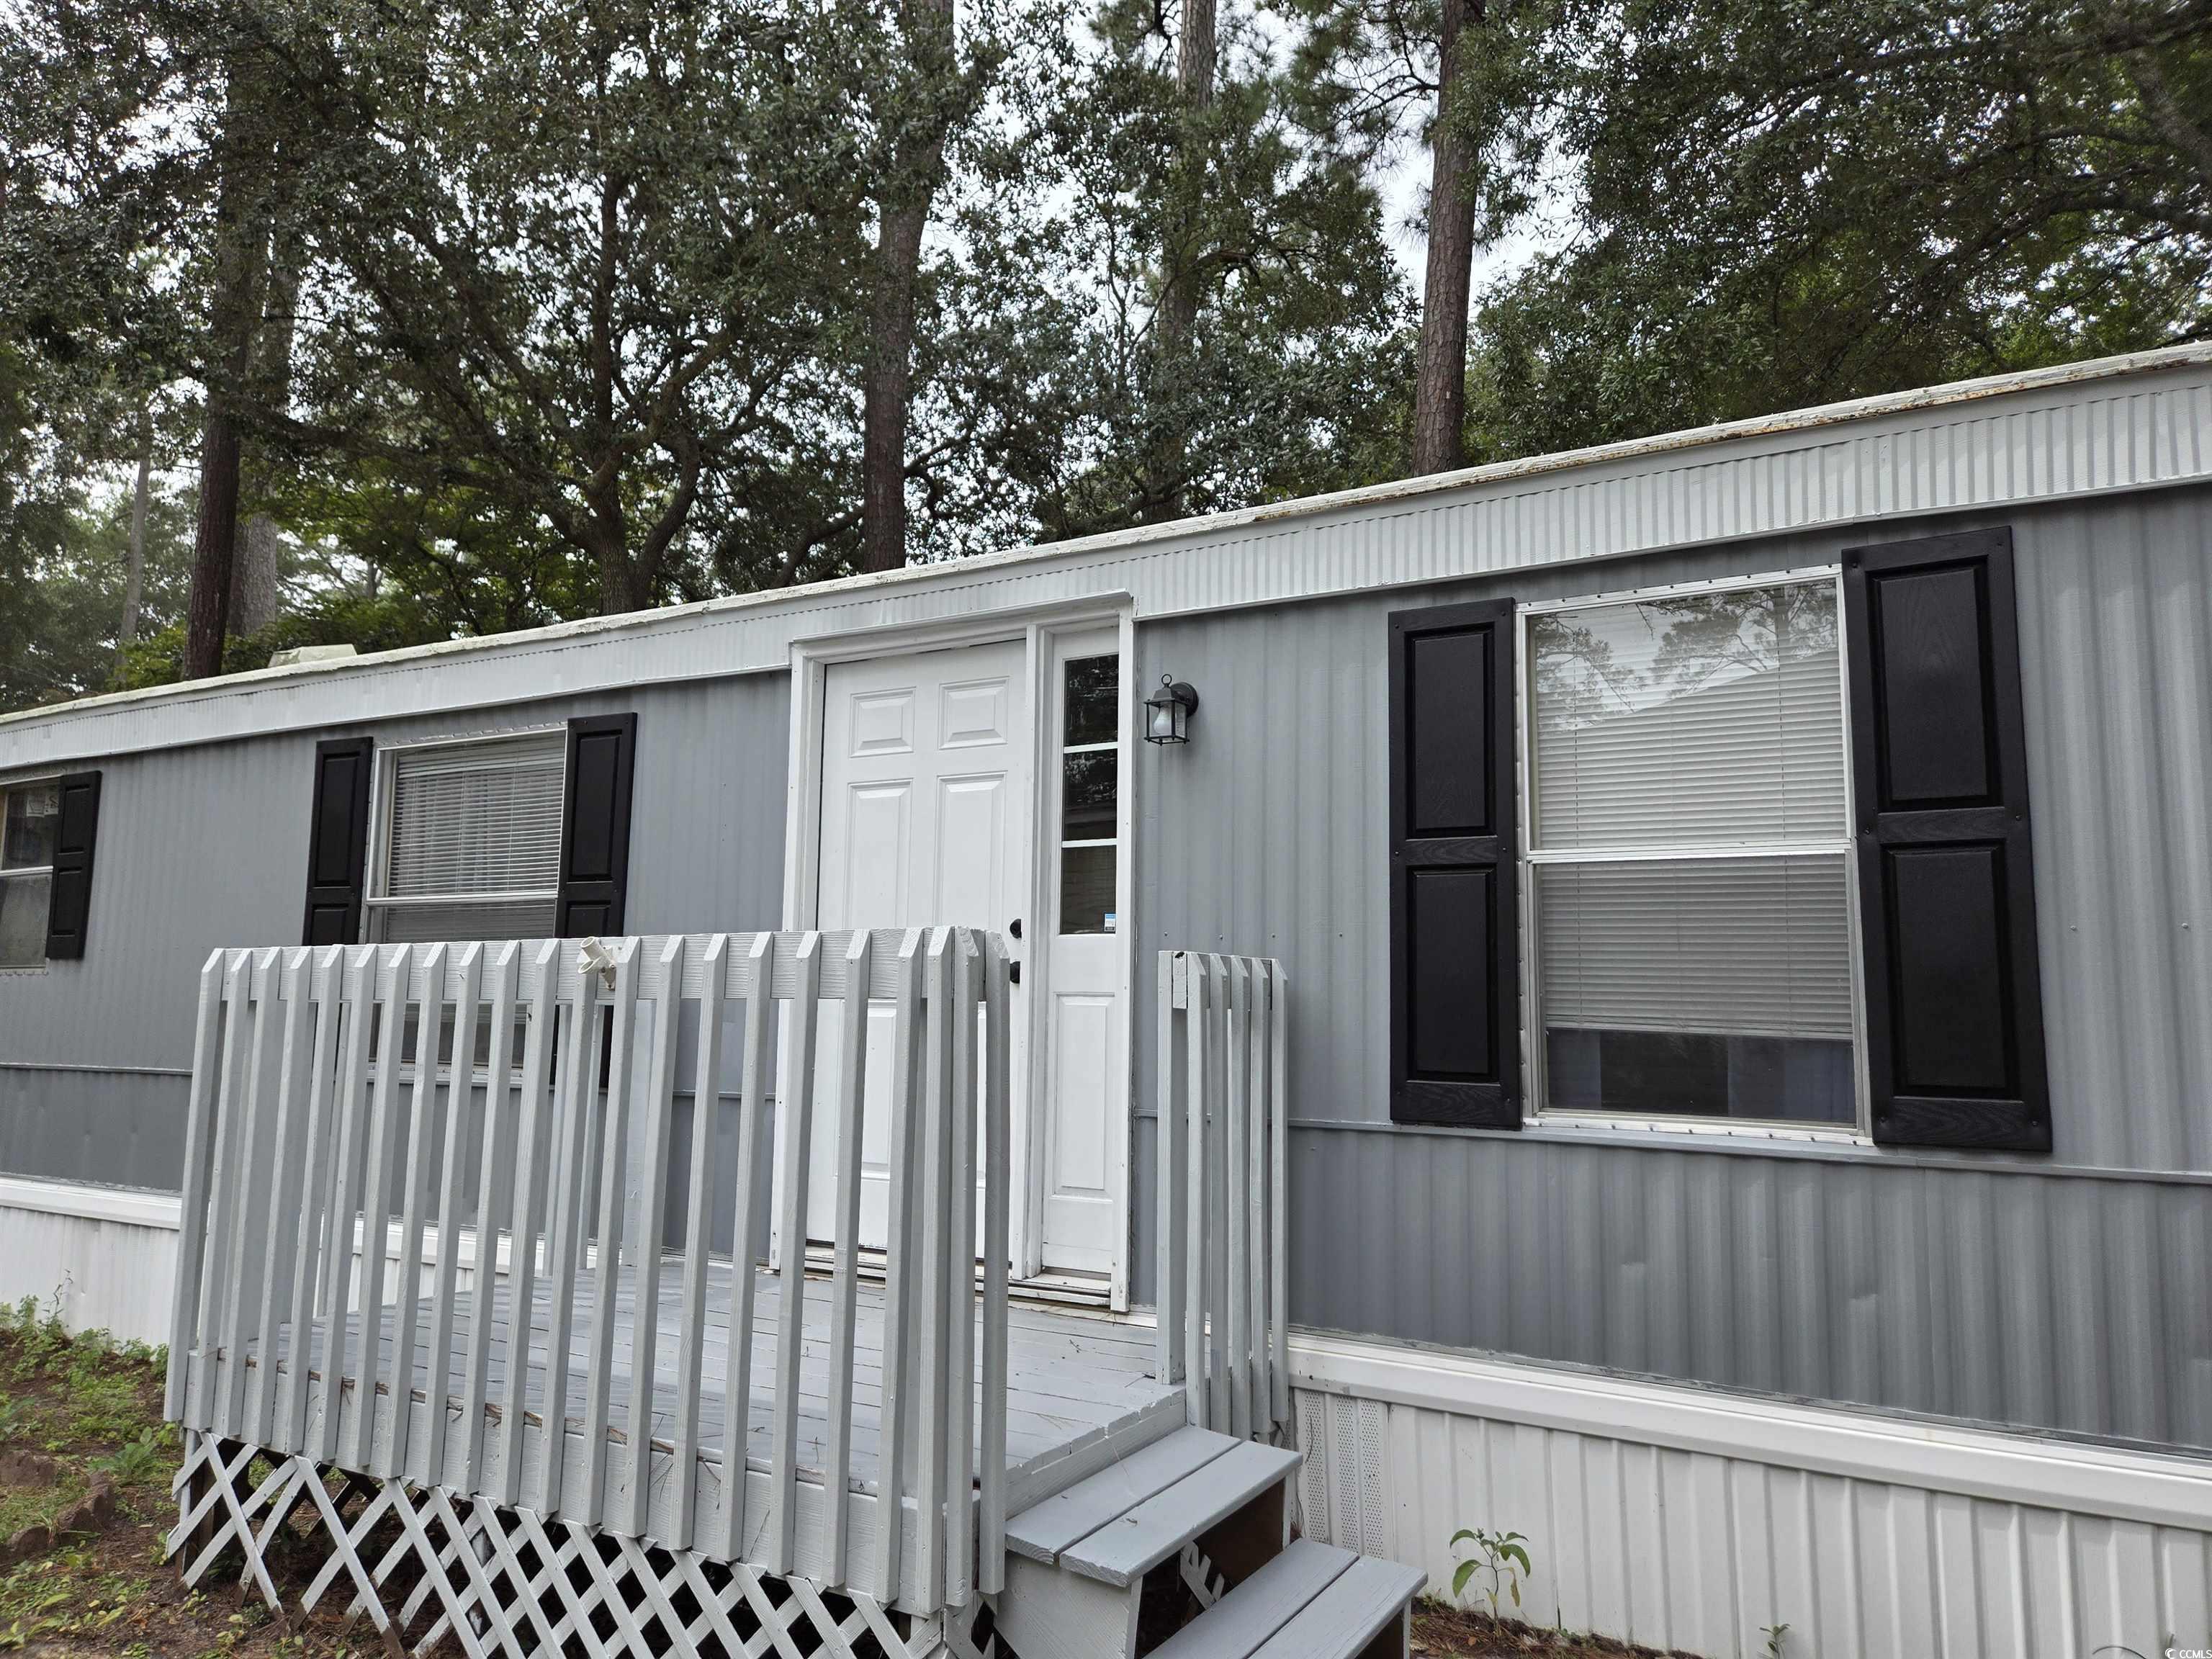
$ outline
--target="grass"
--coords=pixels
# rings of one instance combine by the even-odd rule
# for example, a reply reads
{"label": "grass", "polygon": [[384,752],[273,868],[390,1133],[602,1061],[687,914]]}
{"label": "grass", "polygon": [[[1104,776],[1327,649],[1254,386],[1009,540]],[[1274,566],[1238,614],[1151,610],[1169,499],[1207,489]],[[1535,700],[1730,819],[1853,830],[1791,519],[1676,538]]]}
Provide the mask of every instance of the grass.
{"label": "grass", "polygon": [[15,1452],[50,1460],[58,1467],[52,1485],[0,1482],[0,1543],[21,1527],[52,1520],[104,1473],[117,1495],[116,1524],[97,1536],[66,1539],[40,1555],[0,1571],[0,1651],[95,1655],[119,1659],[383,1659],[374,1631],[320,1610],[311,1619],[278,1620],[257,1596],[240,1595],[234,1568],[211,1570],[203,1590],[188,1589],[163,1556],[164,1538],[176,1519],[170,1485],[181,1457],[178,1436],[161,1418],[166,1351],[113,1342],[100,1333],[73,1336],[33,1302],[0,1310],[0,1471]]}

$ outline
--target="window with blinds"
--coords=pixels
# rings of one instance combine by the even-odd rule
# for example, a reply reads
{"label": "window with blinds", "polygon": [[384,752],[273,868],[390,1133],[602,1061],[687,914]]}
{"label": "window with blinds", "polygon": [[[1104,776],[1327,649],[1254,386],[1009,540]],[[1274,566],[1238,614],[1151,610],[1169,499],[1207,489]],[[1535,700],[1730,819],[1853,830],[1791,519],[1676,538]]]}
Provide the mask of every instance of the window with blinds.
{"label": "window with blinds", "polygon": [[381,849],[369,906],[374,939],[391,942],[545,937],[553,932],[559,877],[567,733],[553,731],[387,750]]}
{"label": "window with blinds", "polygon": [[1530,832],[1528,854],[1546,1109],[1634,1117],[1688,1116],[1848,1127],[1857,1122],[1846,745],[1837,580],[1826,578],[1541,611],[1528,617]]}

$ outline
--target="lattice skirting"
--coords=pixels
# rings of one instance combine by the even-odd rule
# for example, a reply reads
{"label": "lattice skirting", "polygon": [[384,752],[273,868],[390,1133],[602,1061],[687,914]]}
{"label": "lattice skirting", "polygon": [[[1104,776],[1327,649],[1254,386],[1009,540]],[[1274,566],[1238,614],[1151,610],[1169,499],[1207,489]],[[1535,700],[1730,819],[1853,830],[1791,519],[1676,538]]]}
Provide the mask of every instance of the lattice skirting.
{"label": "lattice skirting", "polygon": [[277,1613],[311,1611],[333,1593],[348,1597],[346,1613],[369,1620],[389,1650],[423,1656],[448,1640],[471,1659],[572,1654],[595,1659],[996,1659],[981,1603],[935,1619],[890,1612],[870,1597],[629,1539],[453,1493],[367,1478],[302,1457],[276,1455],[250,1443],[186,1431],[185,1460],[174,1484],[180,1516],[166,1550],[190,1584],[227,1564]]}

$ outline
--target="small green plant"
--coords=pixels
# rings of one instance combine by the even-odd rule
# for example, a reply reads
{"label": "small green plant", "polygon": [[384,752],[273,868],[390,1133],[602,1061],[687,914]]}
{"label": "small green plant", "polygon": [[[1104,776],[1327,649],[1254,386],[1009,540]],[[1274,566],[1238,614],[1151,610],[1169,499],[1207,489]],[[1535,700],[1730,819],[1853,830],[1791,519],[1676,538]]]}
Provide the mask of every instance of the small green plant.
{"label": "small green plant", "polygon": [[1521,1581],[1533,1571],[1522,1534],[1462,1528],[1449,1541],[1455,1550],[1463,1542],[1471,1543],[1480,1553],[1461,1562],[1454,1572],[1452,1590],[1455,1600],[1462,1598],[1468,1583],[1479,1574],[1487,1576],[1476,1588],[1486,1597],[1493,1624],[1499,1619],[1499,1597],[1507,1596],[1516,1609],[1521,1605]]}
{"label": "small green plant", "polygon": [[95,1473],[105,1474],[118,1486],[147,1484],[159,1478],[167,1464],[167,1450],[161,1431],[148,1429],[107,1456],[96,1460],[91,1466]]}
{"label": "small green plant", "polygon": [[27,1402],[15,1396],[0,1395],[0,1446],[29,1437],[34,1427],[34,1417]]}
{"label": "small green plant", "polygon": [[1790,1627],[1786,1622],[1779,1622],[1761,1628],[1765,1638],[1765,1659],[1784,1659],[1784,1649],[1785,1640]]}

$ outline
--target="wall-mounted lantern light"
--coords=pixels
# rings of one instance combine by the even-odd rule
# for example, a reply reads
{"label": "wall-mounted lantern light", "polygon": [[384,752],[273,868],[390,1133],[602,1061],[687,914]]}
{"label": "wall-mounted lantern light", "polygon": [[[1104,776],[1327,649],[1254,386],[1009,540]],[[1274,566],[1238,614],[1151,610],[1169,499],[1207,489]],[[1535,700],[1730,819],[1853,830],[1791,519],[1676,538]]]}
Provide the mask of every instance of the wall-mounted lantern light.
{"label": "wall-mounted lantern light", "polygon": [[1173,680],[1171,676],[1164,673],[1159,690],[1146,702],[1149,718],[1146,734],[1147,741],[1156,744],[1187,744],[1188,721],[1199,706],[1199,696],[1190,684]]}

